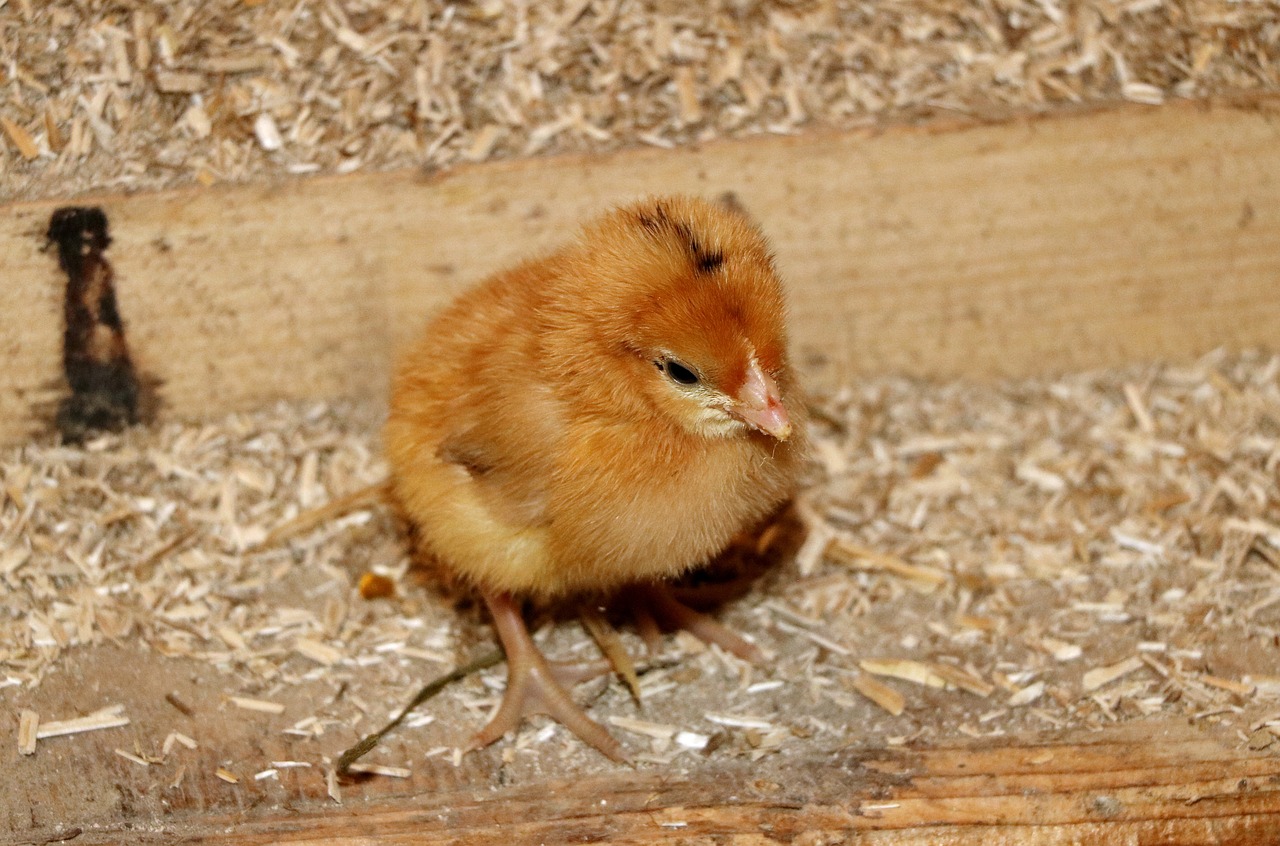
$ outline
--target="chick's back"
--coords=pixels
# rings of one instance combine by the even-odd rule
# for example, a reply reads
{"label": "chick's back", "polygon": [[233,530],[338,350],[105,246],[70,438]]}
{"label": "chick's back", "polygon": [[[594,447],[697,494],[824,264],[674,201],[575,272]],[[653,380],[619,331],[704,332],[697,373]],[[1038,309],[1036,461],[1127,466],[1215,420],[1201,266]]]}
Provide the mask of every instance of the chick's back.
{"label": "chick's back", "polygon": [[748,356],[760,359],[797,415],[796,386],[786,355],[782,292],[760,232],[737,212],[689,198],[663,198],[618,209],[586,227],[578,240],[556,253],[497,274],[437,314],[397,366],[384,439],[396,497],[424,550],[481,589],[544,597],[609,590],[626,582],[672,576],[715,555],[735,533],[769,513],[791,491],[803,449],[803,434],[781,442],[749,430],[711,437],[690,420],[652,362],[653,350],[686,349],[699,361],[708,381],[736,391]]}

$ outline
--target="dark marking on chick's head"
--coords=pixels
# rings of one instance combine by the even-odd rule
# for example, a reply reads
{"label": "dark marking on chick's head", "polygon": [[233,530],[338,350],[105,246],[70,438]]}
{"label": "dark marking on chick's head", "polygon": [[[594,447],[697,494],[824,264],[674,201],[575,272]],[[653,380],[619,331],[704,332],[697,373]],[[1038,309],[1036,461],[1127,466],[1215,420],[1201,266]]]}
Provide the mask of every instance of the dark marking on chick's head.
{"label": "dark marking on chick's head", "polygon": [[713,249],[707,249],[689,225],[683,222],[675,223],[675,229],[678,235],[684,242],[690,255],[692,264],[699,273],[710,273],[722,266],[724,262],[724,256],[721,250]]}
{"label": "dark marking on chick's head", "polygon": [[709,251],[694,250],[695,264],[700,273],[709,273],[715,271],[723,265],[724,261],[723,253],[717,250]]}
{"label": "dark marking on chick's head", "polygon": [[650,235],[659,236],[672,227],[672,222],[668,216],[665,207],[661,202],[656,202],[649,208],[638,210],[636,214],[636,218],[641,227],[645,229]]}

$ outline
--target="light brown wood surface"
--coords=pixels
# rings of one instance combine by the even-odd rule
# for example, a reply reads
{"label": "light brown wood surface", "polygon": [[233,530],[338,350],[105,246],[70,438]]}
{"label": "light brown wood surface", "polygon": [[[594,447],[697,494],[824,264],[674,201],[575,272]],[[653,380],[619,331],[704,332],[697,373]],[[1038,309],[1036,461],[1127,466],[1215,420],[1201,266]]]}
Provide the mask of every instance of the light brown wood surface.
{"label": "light brown wood surface", "polygon": [[[791,290],[797,351],[811,381],[824,382],[884,369],[935,376],[1025,374],[1161,357],[1184,358],[1217,346],[1273,345],[1280,322],[1280,99],[1263,99],[1231,105],[1175,104],[1157,108],[1131,106],[995,124],[757,138],[687,150],[637,150],[602,158],[560,158],[485,164],[434,177],[407,172],[80,199],[104,207],[111,219],[120,303],[135,356],[144,371],[160,379],[164,414],[191,416],[249,407],[274,399],[382,394],[394,350],[442,300],[492,270],[567,238],[582,218],[618,201],[653,192],[735,193],[771,234]],[[4,282],[0,287],[0,442],[13,441],[42,426],[41,407],[59,391],[62,277],[42,238],[51,212],[65,200],[9,205],[0,216]]]}
{"label": "light brown wood surface", "polygon": [[1184,719],[1134,723],[1098,732],[1032,739],[1003,738],[912,750],[851,746],[822,756],[753,764],[743,761],[710,763],[691,777],[617,768],[614,772],[579,780],[557,776],[537,784],[494,790],[448,774],[392,797],[379,789],[387,779],[346,787],[341,808],[326,798],[320,774],[302,772],[288,802],[254,800],[258,785],[243,783],[234,802],[225,784],[183,793],[187,800],[166,802],[167,812],[157,820],[133,819],[84,827],[74,842],[199,843],[256,846],[263,844],[483,844],[601,842],[616,844],[680,843],[685,844],[892,844],[896,846],[981,846],[1071,844],[1190,846],[1198,844],[1274,844],[1280,829],[1280,757],[1241,751],[1235,743],[1189,727]]}

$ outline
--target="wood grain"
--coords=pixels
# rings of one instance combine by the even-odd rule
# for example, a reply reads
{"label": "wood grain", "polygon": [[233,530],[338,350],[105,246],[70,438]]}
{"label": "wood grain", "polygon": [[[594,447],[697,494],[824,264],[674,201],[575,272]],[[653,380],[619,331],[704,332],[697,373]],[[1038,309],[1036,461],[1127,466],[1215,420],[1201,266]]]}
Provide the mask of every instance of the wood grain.
{"label": "wood grain", "polygon": [[[313,795],[285,809],[241,801],[237,810],[214,807],[153,821],[131,820],[131,842],[234,844],[479,844],[565,842],[724,844],[831,844],[848,842],[921,846],[999,846],[1003,844],[1271,844],[1280,828],[1280,758],[1241,751],[1233,740],[1221,740],[1171,719],[1066,736],[995,740],[903,750],[849,747],[764,768],[744,761],[708,763],[689,778],[622,769],[585,779],[556,777],[537,784],[494,791],[484,787],[425,790],[414,796],[362,798],[361,786],[347,786],[342,808],[324,799],[318,775],[309,789]],[[127,830],[96,826],[81,833],[80,843],[112,842]]]}
{"label": "wood grain", "polygon": [[[1216,347],[1274,344],[1280,317],[1280,97],[1220,105],[1131,106],[1000,123],[758,138],[686,150],[636,150],[601,158],[558,158],[484,164],[437,176],[406,172],[79,199],[103,206],[111,219],[120,303],[140,368],[159,378],[166,415],[192,416],[250,407],[273,399],[382,394],[394,350],[442,300],[488,272],[570,237],[579,220],[610,204],[653,192],[735,193],[771,235],[791,288],[796,345],[811,380],[821,383],[884,370],[947,377],[1038,373],[1155,358],[1186,358]],[[16,440],[43,425],[41,407],[59,391],[60,279],[53,255],[41,250],[49,216],[64,200],[9,205],[0,216],[0,254],[6,258],[0,301],[0,442]]]}

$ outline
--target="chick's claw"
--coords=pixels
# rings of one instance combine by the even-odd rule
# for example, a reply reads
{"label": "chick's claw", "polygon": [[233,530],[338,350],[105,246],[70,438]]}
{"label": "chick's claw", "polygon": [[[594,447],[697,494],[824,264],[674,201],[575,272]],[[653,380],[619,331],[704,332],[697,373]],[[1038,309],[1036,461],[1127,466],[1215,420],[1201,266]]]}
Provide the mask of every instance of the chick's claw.
{"label": "chick's claw", "polygon": [[756,665],[763,664],[765,660],[764,654],[758,647],[708,615],[687,606],[674,597],[669,588],[663,585],[636,586],[632,595],[624,598],[635,602],[634,609],[638,619],[638,626],[651,651],[655,650],[657,626],[659,622],[668,628],[687,631],[705,643],[717,645],[744,660]]}
{"label": "chick's claw", "polygon": [[566,687],[608,672],[608,665],[601,662],[590,665],[568,665],[549,662],[533,642],[518,606],[507,593],[486,593],[484,597],[507,657],[508,679],[503,700],[495,717],[471,740],[470,749],[477,749],[491,744],[519,725],[523,717],[533,714],[546,714],[562,724],[584,741],[614,761],[624,763],[629,760],[620,743],[602,726],[590,718],[572,699]]}

